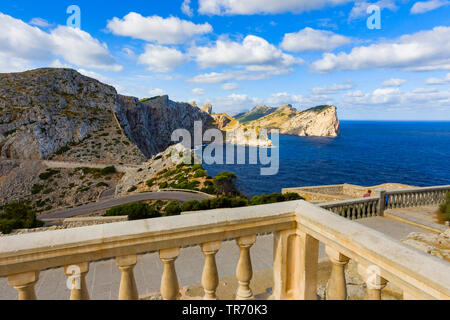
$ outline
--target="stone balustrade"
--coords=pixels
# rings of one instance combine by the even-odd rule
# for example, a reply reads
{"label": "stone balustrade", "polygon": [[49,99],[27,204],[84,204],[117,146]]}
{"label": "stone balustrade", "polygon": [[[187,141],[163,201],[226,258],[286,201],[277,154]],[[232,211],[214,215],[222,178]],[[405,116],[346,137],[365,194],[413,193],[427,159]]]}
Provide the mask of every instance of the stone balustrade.
{"label": "stone balustrade", "polygon": [[89,264],[100,259],[114,259],[121,272],[121,280],[118,298],[125,300],[138,298],[133,270],[141,253],[158,251],[163,267],[161,286],[161,296],[167,300],[178,299],[180,295],[176,266],[181,247],[198,245],[205,258],[202,279],[205,300],[217,299],[216,292],[218,285],[218,267],[214,258],[225,239],[235,239],[240,252],[239,258],[236,262],[236,276],[239,284],[235,299],[253,300],[251,249],[259,234],[270,232],[274,233],[273,293],[271,298],[276,300],[293,299],[317,299],[317,283],[319,242],[323,243],[333,266],[327,293],[327,299],[346,299],[345,265],[351,260],[355,261],[368,289],[367,299],[381,299],[381,289],[389,282],[404,290],[404,297],[408,299],[450,299],[450,267],[448,263],[413,249],[376,231],[303,201],[281,203],[233,209],[221,209],[180,216],[109,224],[0,238],[0,276],[8,276],[8,283],[17,290],[19,299],[36,299],[34,287],[39,280],[39,270],[64,266],[64,271],[72,288],[70,298],[75,300],[88,299],[89,293],[84,280],[89,271]]}
{"label": "stone balustrade", "polygon": [[436,187],[415,188],[392,190],[387,191],[383,190],[377,191],[377,195],[373,197],[339,201],[325,203],[318,205],[322,208],[346,218],[352,220],[377,216],[382,216],[385,210],[389,209],[415,207],[427,205],[438,205],[444,201],[446,193],[450,191],[450,186],[438,186]]}
{"label": "stone balustrade", "polygon": [[365,198],[332,202],[321,204],[319,206],[324,209],[328,210],[338,215],[350,220],[354,220],[382,215],[382,211],[380,211],[380,197],[368,197],[370,198]]}
{"label": "stone balustrade", "polygon": [[420,188],[393,190],[383,192],[384,206],[385,209],[405,208],[412,207],[431,205],[437,205],[445,201],[445,197],[446,193],[450,192],[450,184],[445,186],[440,186]]}

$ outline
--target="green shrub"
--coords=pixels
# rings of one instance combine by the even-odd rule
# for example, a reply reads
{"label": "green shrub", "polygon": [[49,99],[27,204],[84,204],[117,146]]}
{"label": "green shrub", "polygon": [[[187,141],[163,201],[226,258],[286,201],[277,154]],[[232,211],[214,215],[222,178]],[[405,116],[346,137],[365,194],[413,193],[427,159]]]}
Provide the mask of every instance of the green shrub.
{"label": "green shrub", "polygon": [[168,188],[168,183],[167,182],[163,182],[159,184],[159,187],[160,189],[164,189]]}
{"label": "green shrub", "polygon": [[444,203],[441,204],[439,208],[439,210],[442,216],[445,221],[450,221],[450,193],[449,191],[446,195]]}
{"label": "green shrub", "polygon": [[173,216],[180,215],[180,214],[182,211],[182,209],[180,205],[176,202],[170,202],[166,207],[164,211],[165,211],[164,217],[165,216]]}
{"label": "green shrub", "polygon": [[35,195],[39,193],[44,189],[44,185],[34,184],[31,190],[32,194]]}
{"label": "green shrub", "polygon": [[97,183],[96,187],[109,187],[109,184],[108,184],[104,182],[100,182],[98,183]]}
{"label": "green shrub", "polygon": [[136,186],[132,186],[130,189],[129,188],[127,192],[129,193],[133,192],[137,190],[137,187]]}
{"label": "green shrub", "polygon": [[97,168],[95,168],[81,167],[76,169],[76,171],[82,171],[84,175],[85,175],[89,174],[93,176],[93,178],[98,179],[104,176],[105,176],[116,173],[117,172],[115,166],[109,166],[101,169]]}
{"label": "green shrub", "polygon": [[227,195],[235,195],[239,194],[235,184],[237,177],[234,173],[228,172],[223,172],[219,174],[214,178],[214,183],[216,188],[220,194]]}
{"label": "green shrub", "polygon": [[222,196],[212,199],[201,201],[192,201],[186,202],[182,204],[181,208],[183,212],[196,211],[208,210],[224,208],[234,208],[250,206],[273,203],[296,200],[302,199],[299,195],[295,194],[284,194],[274,193],[270,195],[265,195],[257,196],[253,197],[250,201],[246,198],[241,196],[237,197],[227,196]]}
{"label": "green shrub", "polygon": [[200,191],[204,193],[213,195],[217,194],[217,189],[213,186],[208,186],[206,187],[201,189]]}
{"label": "green shrub", "polygon": [[194,178],[198,178],[205,177],[207,176],[206,171],[203,169],[199,169],[197,170],[196,170],[194,174]]}
{"label": "green shrub", "polygon": [[54,153],[57,155],[61,155],[69,151],[70,149],[70,147],[68,146],[64,146],[62,147]]}
{"label": "green shrub", "polygon": [[158,156],[154,158],[154,161],[162,159],[162,155],[158,155]]}
{"label": "green shrub", "polygon": [[24,202],[12,202],[4,206],[3,210],[0,214],[0,232],[7,234],[8,233],[15,229],[25,229],[42,227],[44,223],[36,218],[35,212],[29,205]]}
{"label": "green shrub", "polygon": [[157,179],[153,178],[151,179],[147,181],[146,180],[146,185],[149,187],[153,187],[156,181],[156,180]]}
{"label": "green shrub", "polygon": [[47,189],[43,191],[43,194],[49,194],[53,192],[54,190],[51,188],[47,188]]}
{"label": "green shrub", "polygon": [[61,173],[59,172],[61,171],[51,169],[47,169],[44,173],[40,174],[39,177],[42,180],[47,180],[54,175]]}
{"label": "green shrub", "polygon": [[136,220],[147,219],[159,217],[162,215],[152,206],[149,206],[148,204],[136,202],[136,203],[127,204],[110,209],[103,216],[128,216],[128,220]]}

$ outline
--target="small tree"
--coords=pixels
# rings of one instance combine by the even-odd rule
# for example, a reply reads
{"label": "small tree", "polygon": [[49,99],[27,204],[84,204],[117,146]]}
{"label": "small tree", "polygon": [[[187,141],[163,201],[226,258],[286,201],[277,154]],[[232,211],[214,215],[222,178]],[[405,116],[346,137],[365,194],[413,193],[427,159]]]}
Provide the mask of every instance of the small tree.
{"label": "small tree", "polygon": [[230,195],[234,195],[239,194],[236,187],[235,182],[236,184],[237,177],[234,173],[228,172],[222,172],[214,178],[214,183],[217,190],[219,194]]}
{"label": "small tree", "polygon": [[0,213],[0,232],[5,233],[9,233],[15,229],[25,229],[42,227],[45,224],[41,221],[37,220],[35,212],[29,205],[24,202],[12,202],[4,206],[4,211]]}

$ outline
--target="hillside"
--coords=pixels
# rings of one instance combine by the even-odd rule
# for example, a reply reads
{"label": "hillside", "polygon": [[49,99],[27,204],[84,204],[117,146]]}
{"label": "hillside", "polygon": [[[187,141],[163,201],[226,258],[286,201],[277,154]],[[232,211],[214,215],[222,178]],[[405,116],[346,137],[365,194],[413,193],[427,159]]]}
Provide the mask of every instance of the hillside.
{"label": "hillside", "polygon": [[250,111],[248,112],[239,114],[235,116],[235,119],[242,123],[245,123],[259,119],[276,111],[276,108],[269,107],[264,105],[259,105],[261,106],[257,106]]}

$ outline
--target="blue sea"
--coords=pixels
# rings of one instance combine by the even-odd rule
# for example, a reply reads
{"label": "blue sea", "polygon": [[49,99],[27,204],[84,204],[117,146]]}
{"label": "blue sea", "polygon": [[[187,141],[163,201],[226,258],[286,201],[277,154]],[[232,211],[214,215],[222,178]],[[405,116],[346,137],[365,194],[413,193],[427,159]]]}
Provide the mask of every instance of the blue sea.
{"label": "blue sea", "polygon": [[366,186],[372,186],[389,182],[393,182],[421,186],[444,185],[450,184],[450,122],[386,122],[364,121],[341,121],[341,136],[336,138],[299,137],[295,136],[280,136],[279,152],[280,158],[279,174],[271,176],[260,176],[261,165],[204,165],[209,175],[214,176],[223,171],[234,172],[238,177],[238,188],[248,196],[265,193],[280,192],[282,188],[347,183]]}

